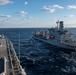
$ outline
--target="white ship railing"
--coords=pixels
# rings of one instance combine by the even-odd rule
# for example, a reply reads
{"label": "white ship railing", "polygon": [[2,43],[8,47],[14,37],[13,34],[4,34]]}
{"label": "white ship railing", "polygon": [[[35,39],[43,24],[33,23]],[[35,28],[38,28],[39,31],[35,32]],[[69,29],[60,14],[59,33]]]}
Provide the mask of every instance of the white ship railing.
{"label": "white ship railing", "polygon": [[19,71],[20,71],[22,75],[26,75],[26,73],[20,64],[20,62],[17,56],[13,46],[12,42],[10,42],[11,47],[13,52],[14,52],[14,54],[19,66]]}

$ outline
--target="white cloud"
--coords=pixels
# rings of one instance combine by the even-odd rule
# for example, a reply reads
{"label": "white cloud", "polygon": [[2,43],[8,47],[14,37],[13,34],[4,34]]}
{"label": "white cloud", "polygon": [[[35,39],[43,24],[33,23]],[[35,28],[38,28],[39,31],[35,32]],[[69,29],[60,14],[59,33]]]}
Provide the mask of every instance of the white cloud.
{"label": "white cloud", "polygon": [[40,9],[43,11],[47,11],[52,13],[56,10],[53,8],[44,6],[44,7]]}
{"label": "white cloud", "polygon": [[63,9],[65,8],[59,5],[53,5],[52,8],[53,8],[57,9],[55,8]]}
{"label": "white cloud", "polygon": [[0,14],[0,17],[11,17],[11,15]]}
{"label": "white cloud", "polygon": [[33,17],[26,17],[27,19],[31,19]]}
{"label": "white cloud", "polygon": [[68,4],[67,9],[76,9],[76,5],[69,5]]}
{"label": "white cloud", "polygon": [[63,16],[66,17],[74,17],[74,15],[65,15],[67,16]]}
{"label": "white cloud", "polygon": [[27,19],[21,19],[21,21],[25,21]]}
{"label": "white cloud", "polygon": [[40,9],[43,11],[47,11],[52,13],[57,9],[63,9],[65,8],[59,5],[53,5],[51,6],[47,6],[49,7],[45,6],[42,8]]}
{"label": "white cloud", "polygon": [[19,12],[16,13],[22,16],[25,16],[27,13],[28,15],[28,13],[24,11],[21,11]]}
{"label": "white cloud", "polygon": [[11,3],[15,3],[9,0],[0,0],[0,5],[5,5]]}
{"label": "white cloud", "polygon": [[74,15],[70,15],[70,17],[74,17]]}
{"label": "white cloud", "polygon": [[0,20],[0,24],[2,22],[5,22],[5,20]]}
{"label": "white cloud", "polygon": [[25,2],[25,5],[29,3],[27,2]]}

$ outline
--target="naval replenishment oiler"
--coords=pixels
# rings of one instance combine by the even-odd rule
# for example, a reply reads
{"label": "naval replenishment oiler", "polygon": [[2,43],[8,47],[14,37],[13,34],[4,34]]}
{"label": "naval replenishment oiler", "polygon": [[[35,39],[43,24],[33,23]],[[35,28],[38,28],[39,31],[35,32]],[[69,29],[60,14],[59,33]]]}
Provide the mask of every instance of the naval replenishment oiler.
{"label": "naval replenishment oiler", "polygon": [[75,50],[76,48],[76,43],[73,35],[72,32],[65,28],[64,27],[63,21],[57,21],[56,24],[57,22],[57,27],[54,28],[50,28],[46,30],[42,30],[33,32],[34,38],[36,39],[44,42],[55,46],[59,48],[61,48],[69,50]]}
{"label": "naval replenishment oiler", "polygon": [[12,42],[3,36],[0,35],[0,75],[26,75],[26,73],[20,64],[20,62],[17,56],[16,57],[16,53],[13,47],[13,46]]}

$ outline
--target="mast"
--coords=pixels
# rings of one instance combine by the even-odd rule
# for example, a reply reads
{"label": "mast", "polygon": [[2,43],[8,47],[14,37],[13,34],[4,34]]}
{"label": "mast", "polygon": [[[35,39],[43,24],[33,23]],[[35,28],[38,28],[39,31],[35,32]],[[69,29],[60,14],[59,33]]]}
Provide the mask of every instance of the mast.
{"label": "mast", "polygon": [[59,19],[56,23],[57,25],[57,30],[59,27]]}

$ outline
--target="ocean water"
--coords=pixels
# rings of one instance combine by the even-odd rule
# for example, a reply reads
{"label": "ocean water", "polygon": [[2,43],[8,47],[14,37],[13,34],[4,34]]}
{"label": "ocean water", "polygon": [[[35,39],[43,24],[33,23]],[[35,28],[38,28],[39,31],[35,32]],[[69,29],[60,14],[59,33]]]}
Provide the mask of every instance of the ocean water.
{"label": "ocean water", "polygon": [[[27,74],[28,75],[76,75],[76,52],[64,52],[64,50],[57,48],[51,45],[49,45],[43,42],[33,39],[33,37],[32,32],[36,30],[42,30],[39,28],[17,28],[19,29],[15,28],[3,28],[5,29],[0,29],[0,34],[3,34],[12,41],[13,44],[16,52],[18,57],[19,55],[19,34],[20,36],[20,61],[22,66],[25,70]],[[76,30],[75,28],[71,28],[73,29],[70,29],[74,35],[74,36],[76,40]]]}

